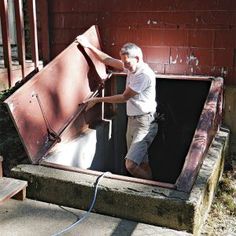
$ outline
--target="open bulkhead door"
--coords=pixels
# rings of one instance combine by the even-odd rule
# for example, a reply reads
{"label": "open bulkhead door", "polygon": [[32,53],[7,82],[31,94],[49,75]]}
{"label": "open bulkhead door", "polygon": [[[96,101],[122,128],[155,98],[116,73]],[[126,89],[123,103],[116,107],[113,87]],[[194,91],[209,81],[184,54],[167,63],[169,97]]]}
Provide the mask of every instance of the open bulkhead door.
{"label": "open bulkhead door", "polygon": [[[86,128],[92,122],[102,117],[101,104],[87,112],[84,111],[85,105],[81,103],[85,99],[96,94],[102,85],[104,80],[108,77],[104,64],[97,60],[95,56],[87,49],[83,49],[76,41],[71,44],[44,68],[39,72],[29,81],[20,88],[5,101],[12,118],[29,158],[34,164],[39,162],[42,157],[47,153],[52,146],[61,141],[62,135],[68,126],[77,118],[79,124],[71,130],[67,137],[72,136]],[[100,48],[99,37],[96,26],[92,26],[82,35],[86,36],[95,47]]]}

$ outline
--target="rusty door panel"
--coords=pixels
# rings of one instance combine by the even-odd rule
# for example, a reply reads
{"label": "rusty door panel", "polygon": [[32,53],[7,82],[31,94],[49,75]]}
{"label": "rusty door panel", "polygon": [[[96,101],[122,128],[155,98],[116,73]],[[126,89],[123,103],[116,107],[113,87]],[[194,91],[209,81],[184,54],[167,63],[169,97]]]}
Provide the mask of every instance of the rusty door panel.
{"label": "rusty door panel", "polygon": [[180,174],[176,182],[177,189],[181,191],[190,192],[198,173],[204,158],[212,141],[216,134],[217,128],[218,130],[222,121],[222,114],[223,92],[223,78],[217,78],[212,81],[208,96],[203,109],[194,135],[188,152],[185,161],[184,165]]}
{"label": "rusty door panel", "polygon": [[[108,75],[107,76],[106,69],[103,63],[98,60],[95,56],[89,49],[85,48],[85,50],[87,54],[92,61],[95,67],[96,71],[101,79],[106,79]],[[100,36],[98,31],[97,26],[93,26],[83,34],[85,37],[89,39],[90,43],[91,43],[94,45],[99,49],[101,49],[100,46]]]}
{"label": "rusty door panel", "polygon": [[[73,42],[60,54],[42,70],[29,81],[8,98],[5,102],[10,112],[19,134],[29,157],[33,163],[37,163],[39,160],[47,151],[51,146],[60,140],[59,136],[69,124],[71,120],[78,119],[78,115],[84,107],[80,105],[84,99],[91,95],[91,92],[99,86],[101,80],[100,76],[103,80],[106,76],[105,66],[92,55],[88,52],[95,67],[89,69],[89,58],[86,58],[86,54],[79,49],[77,42]],[[98,35],[95,25],[83,34],[97,47],[100,48]],[[97,114],[93,114],[94,119],[101,116],[101,109],[95,109]],[[87,122],[84,120],[81,124],[82,126]]]}

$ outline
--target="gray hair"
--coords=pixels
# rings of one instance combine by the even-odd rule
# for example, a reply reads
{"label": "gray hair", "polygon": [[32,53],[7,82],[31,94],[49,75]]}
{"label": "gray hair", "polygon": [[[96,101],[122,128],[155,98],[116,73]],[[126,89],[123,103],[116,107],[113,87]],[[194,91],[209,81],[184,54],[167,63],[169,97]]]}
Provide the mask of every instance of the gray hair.
{"label": "gray hair", "polygon": [[127,55],[130,59],[130,57],[132,58],[137,57],[142,60],[143,60],[143,54],[141,48],[136,45],[137,44],[131,43],[128,43],[124,44],[120,50],[120,55]]}

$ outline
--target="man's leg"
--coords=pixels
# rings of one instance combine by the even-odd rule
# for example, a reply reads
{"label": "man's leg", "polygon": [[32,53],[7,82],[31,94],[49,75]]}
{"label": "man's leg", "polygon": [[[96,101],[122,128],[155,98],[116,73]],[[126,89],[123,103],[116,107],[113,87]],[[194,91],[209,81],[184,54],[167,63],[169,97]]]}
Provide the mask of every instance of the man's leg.
{"label": "man's leg", "polygon": [[157,123],[152,121],[156,118],[153,116],[148,114],[135,119],[129,118],[128,121],[127,132],[126,136],[127,140],[128,153],[127,151],[125,165],[128,172],[135,177],[147,179],[152,179],[152,172],[148,162],[148,148],[152,142],[156,135],[158,127]]}
{"label": "man's leg", "polygon": [[132,160],[126,159],[125,164],[126,168],[130,174],[134,176],[134,177],[148,179],[152,179],[152,174],[151,169],[148,163],[142,163],[139,165],[138,165],[134,162]]}
{"label": "man's leg", "polygon": [[149,162],[143,162],[140,164],[140,168],[144,169],[145,171],[151,175],[152,178],[152,172],[151,168],[149,164]]}

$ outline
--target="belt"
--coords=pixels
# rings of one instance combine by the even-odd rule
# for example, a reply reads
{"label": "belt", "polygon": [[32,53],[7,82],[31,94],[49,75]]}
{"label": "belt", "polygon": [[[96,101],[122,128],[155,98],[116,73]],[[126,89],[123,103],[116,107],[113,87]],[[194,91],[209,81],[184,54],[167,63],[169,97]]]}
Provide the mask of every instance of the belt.
{"label": "belt", "polygon": [[156,113],[150,112],[146,113],[140,115],[130,116],[127,117],[133,119],[142,117],[142,116],[154,114]]}

